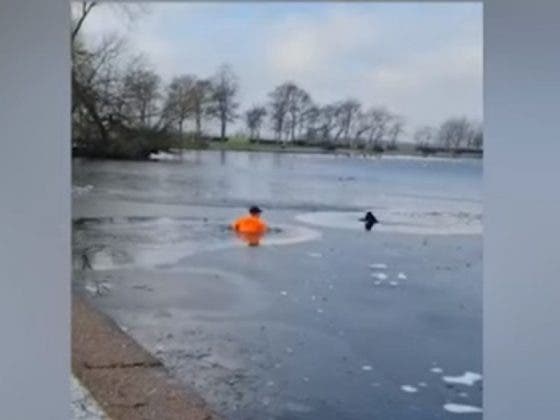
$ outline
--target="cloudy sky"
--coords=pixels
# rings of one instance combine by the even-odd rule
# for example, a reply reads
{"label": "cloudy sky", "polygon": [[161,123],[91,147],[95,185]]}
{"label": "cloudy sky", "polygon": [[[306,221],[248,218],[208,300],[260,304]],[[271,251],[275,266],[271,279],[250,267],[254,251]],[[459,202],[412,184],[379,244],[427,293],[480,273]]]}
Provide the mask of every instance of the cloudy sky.
{"label": "cloudy sky", "polygon": [[93,42],[105,34],[116,32],[127,36],[130,52],[143,54],[165,81],[178,74],[195,74],[201,77],[209,77],[221,63],[230,63],[240,79],[240,100],[243,109],[266,101],[267,93],[280,83],[291,80],[307,90],[316,102],[324,103],[353,97],[367,106],[382,105],[406,117],[409,135],[417,125],[436,125],[449,116],[463,116],[482,120],[482,4],[476,3],[224,3],[150,3],[147,11],[130,23],[114,6],[103,5],[93,11],[84,27],[85,37]]}

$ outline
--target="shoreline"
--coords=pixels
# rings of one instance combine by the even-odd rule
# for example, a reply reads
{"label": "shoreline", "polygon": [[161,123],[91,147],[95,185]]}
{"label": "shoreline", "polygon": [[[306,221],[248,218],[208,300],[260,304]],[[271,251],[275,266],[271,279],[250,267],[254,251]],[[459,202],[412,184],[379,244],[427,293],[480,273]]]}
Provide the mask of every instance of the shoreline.
{"label": "shoreline", "polygon": [[359,156],[372,156],[376,157],[389,156],[399,156],[426,158],[433,157],[456,158],[465,158],[482,159],[483,152],[461,152],[457,153],[449,152],[443,152],[423,153],[415,150],[413,145],[401,145],[395,150],[385,150],[381,152],[352,149],[342,147],[330,150],[315,146],[288,146],[284,147],[276,145],[250,144],[236,146],[228,145],[222,146],[221,143],[210,143],[209,148],[183,148],[184,151],[191,150],[207,150],[245,152],[255,152],[316,154],[336,155]]}
{"label": "shoreline", "polygon": [[477,156],[470,154],[454,155],[451,153],[441,153],[425,155],[420,153],[390,152],[377,153],[373,152],[367,153],[361,153],[354,151],[328,151],[318,148],[314,149],[308,148],[254,148],[256,149],[249,148],[245,149],[239,148],[183,148],[167,151],[160,151],[149,156],[143,159],[126,159],[114,157],[108,157],[77,155],[72,154],[72,159],[83,159],[95,161],[132,161],[143,162],[166,161],[180,161],[180,155],[183,153],[198,152],[206,152],[253,153],[259,153],[305,155],[317,155],[337,157],[362,158],[373,159],[386,159],[403,160],[408,159],[415,160],[438,161],[442,160],[449,161],[459,161],[463,160],[476,161],[481,161],[484,156]]}
{"label": "shoreline", "polygon": [[465,158],[476,159],[482,159],[482,154],[466,153],[455,154],[451,152],[437,152],[428,154],[424,154],[420,152],[399,150],[378,152],[372,151],[360,151],[352,149],[341,148],[333,151],[324,149],[319,147],[293,146],[289,146],[284,148],[275,146],[239,147],[241,148],[212,146],[208,148],[183,148],[182,151],[220,151],[243,152],[279,153],[296,154],[317,154],[338,156],[359,157],[388,157],[403,158],[407,157],[426,158],[434,158],[457,159]]}
{"label": "shoreline", "polygon": [[221,418],[202,397],[190,390],[169,372],[164,364],[116,325],[115,321],[97,309],[83,297],[73,291],[72,299],[72,372],[107,417],[116,420],[125,420],[152,418],[214,420]]}
{"label": "shoreline", "polygon": [[[321,147],[311,146],[289,146],[283,147],[275,144],[271,145],[244,143],[217,143],[209,143],[208,147],[189,146],[175,149],[163,150],[153,153],[144,158],[130,158],[106,157],[90,155],[72,152],[72,158],[78,158],[94,160],[148,161],[161,160],[172,160],[171,156],[176,157],[182,153],[189,152],[230,152],[290,154],[340,156],[370,158],[417,159],[421,160],[426,159],[463,160],[461,159],[480,160],[483,158],[483,152],[464,152],[456,153],[439,151],[427,154],[415,150],[413,145],[400,145],[397,150],[386,150],[382,152],[357,150],[353,149],[343,148],[332,150],[328,150]],[[160,159],[149,157],[159,154],[163,157]]]}

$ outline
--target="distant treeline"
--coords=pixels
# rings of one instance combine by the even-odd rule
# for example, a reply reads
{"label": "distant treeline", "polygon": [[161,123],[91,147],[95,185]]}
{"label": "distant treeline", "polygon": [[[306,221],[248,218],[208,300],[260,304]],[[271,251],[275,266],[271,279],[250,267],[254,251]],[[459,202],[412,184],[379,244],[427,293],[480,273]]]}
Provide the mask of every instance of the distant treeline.
{"label": "distant treeline", "polygon": [[[239,80],[229,65],[223,65],[208,79],[188,74],[175,76],[167,85],[141,56],[128,60],[124,40],[114,36],[108,36],[95,45],[88,45],[81,36],[81,27],[98,2],[84,2],[73,8],[72,47],[72,125],[74,150],[76,154],[98,157],[141,159],[156,151],[182,147],[187,144],[205,147],[209,140],[208,125],[219,127],[219,135],[215,139],[227,142],[229,125],[242,117],[245,124],[247,136],[256,143],[265,131],[276,143],[285,144],[316,146],[328,149],[347,148],[379,151],[396,149],[405,131],[405,122],[403,117],[381,106],[367,107],[352,98],[328,104],[317,104],[303,88],[290,81],[273,88],[264,102],[239,113]],[[412,134],[419,150],[438,149],[453,151],[482,149],[483,139],[481,124],[462,118],[450,118],[438,127],[422,127]],[[125,12],[128,18],[134,15],[130,6],[114,6]]]}

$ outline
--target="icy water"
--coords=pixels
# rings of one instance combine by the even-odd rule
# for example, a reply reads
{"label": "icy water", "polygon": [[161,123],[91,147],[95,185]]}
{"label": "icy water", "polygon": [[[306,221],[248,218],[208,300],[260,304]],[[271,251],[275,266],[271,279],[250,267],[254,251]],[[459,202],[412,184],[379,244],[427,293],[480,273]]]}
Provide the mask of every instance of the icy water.
{"label": "icy water", "polygon": [[[74,227],[74,286],[159,358],[186,385],[194,388],[229,419],[410,419],[481,418],[482,395],[481,360],[482,218],[481,192],[482,166],[479,160],[412,159],[226,152],[191,152],[177,162],[125,162],[76,160],[73,165]],[[259,247],[247,247],[228,232],[227,224],[253,202],[261,206],[273,230]],[[372,210],[382,223],[367,233],[357,220],[367,210]]]}

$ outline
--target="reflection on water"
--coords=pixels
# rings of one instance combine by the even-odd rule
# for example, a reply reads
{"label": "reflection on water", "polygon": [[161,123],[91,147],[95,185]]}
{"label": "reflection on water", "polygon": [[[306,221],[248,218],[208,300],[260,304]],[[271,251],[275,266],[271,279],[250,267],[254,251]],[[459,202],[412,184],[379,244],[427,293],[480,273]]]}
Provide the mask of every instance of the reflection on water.
{"label": "reflection on water", "polygon": [[254,247],[259,245],[265,235],[265,233],[254,233],[240,232],[236,231],[235,233],[238,238],[243,242],[250,246]]}
{"label": "reflection on water", "polygon": [[328,210],[361,211],[368,208],[382,209],[391,206],[407,206],[433,203],[433,210],[444,211],[442,205],[460,205],[481,212],[482,163],[478,160],[445,160],[375,159],[320,155],[300,155],[271,153],[213,152],[198,152],[185,153],[181,162],[123,162],[74,160],[74,187],[92,186],[90,195],[140,202],[228,207],[245,207],[250,203],[256,203],[268,209],[293,209],[303,211]]}

